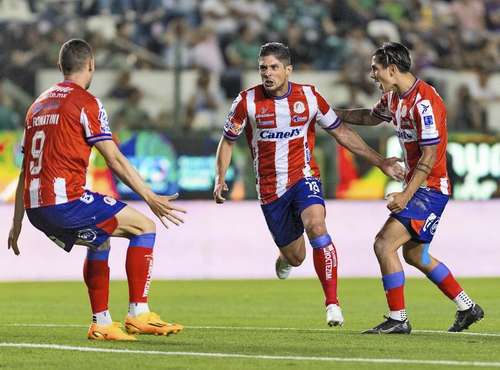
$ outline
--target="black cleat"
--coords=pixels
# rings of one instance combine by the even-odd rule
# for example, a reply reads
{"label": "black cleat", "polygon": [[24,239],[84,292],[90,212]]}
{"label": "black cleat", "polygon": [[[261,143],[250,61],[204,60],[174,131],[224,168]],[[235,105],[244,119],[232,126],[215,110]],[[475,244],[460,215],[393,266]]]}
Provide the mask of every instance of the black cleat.
{"label": "black cleat", "polygon": [[484,311],[479,305],[475,304],[467,310],[461,311],[456,312],[455,320],[452,326],[447,330],[450,332],[460,332],[464,330],[469,328],[470,325],[480,320],[484,317]]}
{"label": "black cleat", "polygon": [[395,320],[389,317],[384,316],[387,320],[373,328],[362,332],[362,334],[411,334],[411,326],[407,318],[403,321]]}

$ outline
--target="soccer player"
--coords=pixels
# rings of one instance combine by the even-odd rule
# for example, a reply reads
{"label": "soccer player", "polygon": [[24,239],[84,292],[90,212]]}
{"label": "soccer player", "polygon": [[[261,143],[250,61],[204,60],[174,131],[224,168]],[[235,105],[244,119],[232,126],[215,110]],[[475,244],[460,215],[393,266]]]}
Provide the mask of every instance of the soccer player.
{"label": "soccer player", "polygon": [[405,156],[406,172],[404,191],[387,195],[387,208],[392,212],[375,239],[374,248],[381,270],[383,284],[390,312],[385,321],[364,333],[387,333],[410,334],[411,328],[405,308],[404,293],[405,276],[397,251],[402,245],[405,261],[423,272],[447,297],[455,302],[457,309],[455,321],[448,330],[452,332],[460,332],[484,317],[484,313],[480,306],[473,302],[455,279],[447,266],[429,254],[429,247],[450,194],[450,184],[447,172],[446,159],[447,132],[446,123],[446,109],[443,101],[434,88],[410,73],[411,59],[408,49],[402,44],[391,42],[384,44],[376,50],[372,57],[371,76],[378,84],[383,93],[381,98],[372,109],[334,109],[336,113],[344,122],[361,125],[377,125],[384,121],[393,123]]}
{"label": "soccer player", "polygon": [[[87,246],[88,251],[83,270],[84,279],[87,286],[93,315],[88,334],[88,339],[103,340],[136,340],[134,334],[166,335],[183,330],[182,325],[168,323],[160,319],[159,315],[148,309],[148,294],[150,286],[156,230],[152,220],[121,201],[85,189],[86,173],[92,146],[96,147],[116,175],[143,198],[156,216],[168,227],[169,222],[178,225],[183,221],[178,212],[186,212],[170,203],[178,196],[159,196],[150,190],[113,141],[106,113],[100,101],[86,90],[90,86],[95,67],[93,53],[88,43],[78,39],[72,39],[63,44],[60,50],[58,64],[65,80],[53,86],[39,96],[27,112],[23,143],[24,158],[16,193],[14,217],[8,240],[8,248],[12,248],[15,254],[19,255],[18,241],[25,209],[30,222],[61,248],[69,252],[75,244]],[[126,334],[121,328],[119,323],[112,321],[108,308],[109,276],[108,258],[110,250],[109,236],[124,237],[130,239],[126,260],[126,267],[129,289],[129,310],[125,322]]]}
{"label": "soccer player", "polygon": [[337,294],[337,273],[338,261],[336,249],[327,230],[325,220],[325,209],[318,165],[313,157],[316,124],[322,128],[341,144],[378,167],[390,177],[403,179],[404,173],[396,158],[385,159],[371,148],[353,131],[340,120],[314,86],[288,82],[292,68],[289,48],[280,43],[272,42],[261,46],[258,63],[262,84],[253,87],[241,92],[234,101],[224,127],[223,134],[218,147],[216,159],[216,175],[214,187],[214,198],[217,203],[224,203],[223,192],[228,190],[225,175],[231,160],[233,144],[244,131],[252,155],[256,176],[257,189],[262,209],[269,229],[280,252],[275,265],[277,277],[281,279],[287,278],[292,266],[299,266],[304,260],[306,251],[303,234],[305,229],[313,250],[314,266],[325,295],[327,325],[340,326],[344,322]]}

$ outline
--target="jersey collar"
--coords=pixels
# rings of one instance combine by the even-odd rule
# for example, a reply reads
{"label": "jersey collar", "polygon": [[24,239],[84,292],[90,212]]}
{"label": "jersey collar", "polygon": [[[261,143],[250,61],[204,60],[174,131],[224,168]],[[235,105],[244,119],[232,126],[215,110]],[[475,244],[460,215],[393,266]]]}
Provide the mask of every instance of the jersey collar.
{"label": "jersey collar", "polygon": [[412,86],[405,92],[398,97],[403,98],[404,98],[408,96],[408,95],[412,93],[415,88],[420,81],[420,79],[416,78],[416,79]]}

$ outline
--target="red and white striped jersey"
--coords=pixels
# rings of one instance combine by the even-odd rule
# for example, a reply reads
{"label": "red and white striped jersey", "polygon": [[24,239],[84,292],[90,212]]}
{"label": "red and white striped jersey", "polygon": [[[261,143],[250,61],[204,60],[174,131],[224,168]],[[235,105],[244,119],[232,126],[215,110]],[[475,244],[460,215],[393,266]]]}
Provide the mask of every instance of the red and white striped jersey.
{"label": "red and white striped jersey", "polygon": [[40,95],[28,110],[25,121],[25,127],[23,143],[25,180],[24,193],[24,208],[34,208],[65,203],[77,199],[83,194],[86,181],[86,173],[92,145],[99,141],[112,139],[106,113],[100,101],[80,86],[70,81],[65,81],[55,85]]}
{"label": "red and white striped jersey", "polygon": [[289,82],[288,92],[284,96],[276,97],[269,96],[262,85],[255,86],[240,93],[233,103],[229,114],[224,126],[224,135],[227,140],[235,141],[244,131],[252,154],[255,172],[257,177],[257,192],[262,203],[267,204],[279,198],[292,186],[303,178],[320,176],[319,169],[313,156],[313,152],[315,144],[315,129],[316,123],[326,130],[331,130],[337,128],[341,122],[324,98],[317,92],[314,86],[298,84]]}
{"label": "red and white striped jersey", "polygon": [[437,155],[435,163],[424,186],[437,190],[444,194],[449,195],[451,191],[450,181],[447,172],[446,150],[447,140],[446,108],[442,99],[433,87],[423,81],[417,79],[414,84],[406,93],[401,96],[391,91],[384,94],[372,110],[374,115],[388,122],[392,121],[397,133],[403,151],[408,172],[405,179],[408,184],[422,155],[421,147],[428,145],[437,145]]}

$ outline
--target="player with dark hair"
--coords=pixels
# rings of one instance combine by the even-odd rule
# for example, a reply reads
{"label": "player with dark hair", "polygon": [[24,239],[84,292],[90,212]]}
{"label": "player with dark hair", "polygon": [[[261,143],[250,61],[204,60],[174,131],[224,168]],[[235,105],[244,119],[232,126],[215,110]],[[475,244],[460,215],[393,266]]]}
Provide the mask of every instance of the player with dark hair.
{"label": "player with dark hair", "polygon": [[325,299],[327,324],[331,326],[342,325],[344,321],[337,295],[337,273],[338,261],[336,249],[326,227],[324,202],[318,166],[313,156],[316,124],[320,126],[341,144],[380,168],[389,176],[402,179],[403,172],[397,158],[385,159],[372,149],[353,131],[340,120],[314,86],[289,82],[292,67],[288,48],[283,43],[267,43],[261,47],[258,63],[262,84],[253,87],[241,92],[234,101],[226,122],[217,152],[214,198],[217,203],[224,203],[223,192],[228,190],[225,175],[231,160],[233,144],[244,132],[253,157],[258,192],[266,222],[280,253],[276,263],[276,274],[281,279],[288,277],[292,266],[299,266],[305,258],[305,242],[303,234],[305,229],[312,247],[315,270],[323,288]]}
{"label": "player with dark hair", "polygon": [[405,156],[406,172],[404,191],[387,195],[387,207],[391,212],[390,216],[375,238],[374,248],[381,270],[383,284],[390,312],[385,321],[364,333],[387,333],[410,334],[411,328],[405,308],[404,295],[405,276],[397,251],[402,245],[404,260],[421,271],[449,298],[455,302],[457,309],[455,321],[448,330],[452,332],[462,331],[485,316],[483,310],[471,300],[444,264],[429,254],[429,248],[443,211],[448,201],[451,190],[446,164],[447,129],[446,122],[446,109],[443,101],[434,88],[410,73],[411,61],[409,50],[402,44],[392,42],[383,44],[372,56],[371,76],[378,84],[383,93],[381,98],[372,109],[334,109],[336,113],[344,122],[361,125],[377,125],[384,121],[393,123]]}
{"label": "player with dark hair", "polygon": [[[113,142],[106,113],[100,101],[86,90],[90,86],[95,67],[92,49],[84,40],[72,39],[62,45],[59,56],[59,67],[64,76],[64,80],[42,93],[30,107],[26,115],[23,145],[24,158],[16,193],[14,217],[8,240],[8,248],[12,248],[15,254],[19,254],[18,241],[25,209],[30,222],[60,247],[69,252],[75,244],[87,246],[88,250],[83,272],[89,295],[93,315],[87,338],[98,340],[135,340],[134,334],[168,335],[182,330],[182,325],[165,323],[156,313],[149,311],[148,298],[151,278],[156,229],[155,223],[149,218],[122,202],[85,189],[86,174],[92,145],[102,154],[111,170],[127,185],[143,198],[156,216],[168,227],[168,222],[178,225],[183,221],[177,212],[186,212],[170,203],[178,196],[159,196],[151,191]],[[126,260],[126,267],[129,289],[129,311],[124,324],[128,334],[122,331],[119,323],[114,323],[108,310],[109,278],[108,260],[110,249],[109,236],[124,237],[130,239]]]}

